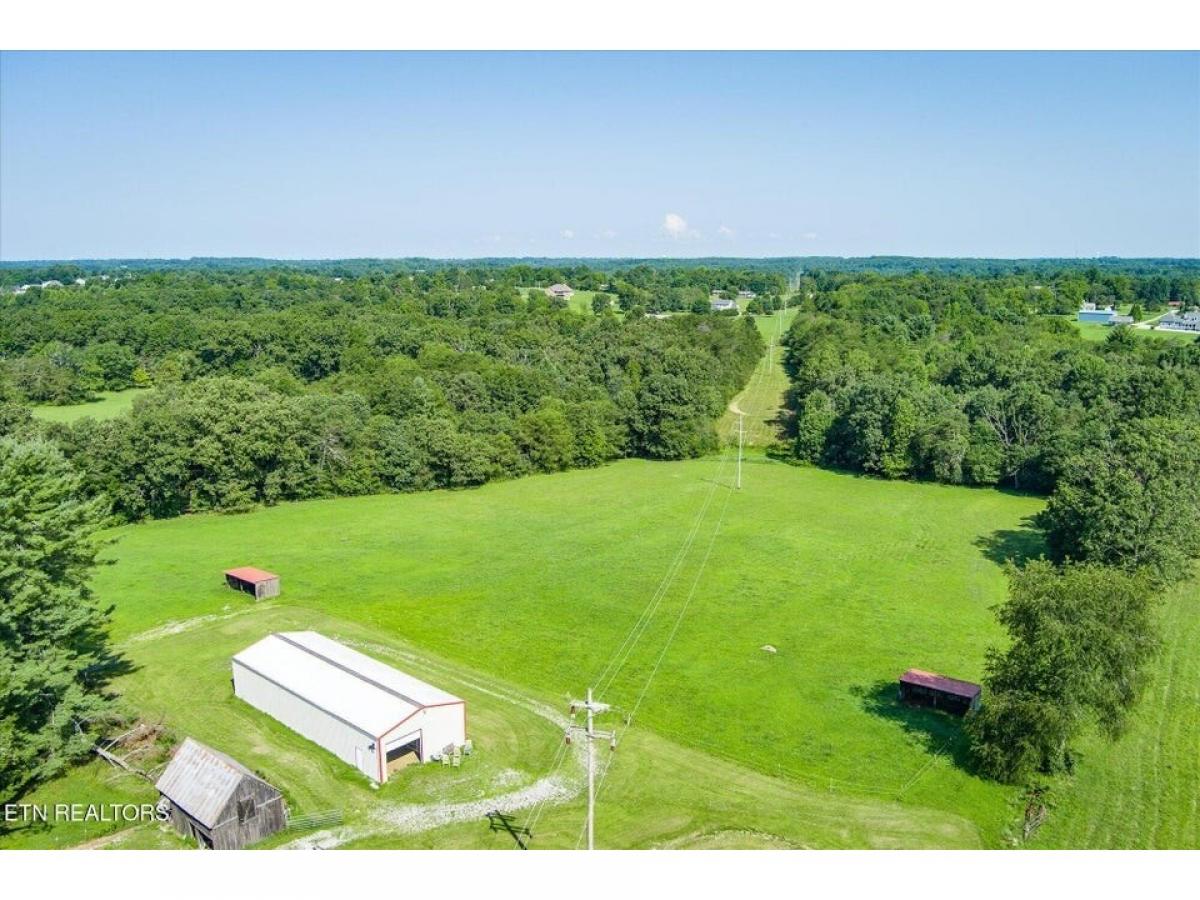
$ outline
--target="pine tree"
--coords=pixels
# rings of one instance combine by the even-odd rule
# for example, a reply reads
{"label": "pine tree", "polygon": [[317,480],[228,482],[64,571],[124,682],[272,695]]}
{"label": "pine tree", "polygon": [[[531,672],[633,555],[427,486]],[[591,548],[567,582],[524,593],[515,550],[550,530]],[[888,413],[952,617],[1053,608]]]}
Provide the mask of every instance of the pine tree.
{"label": "pine tree", "polygon": [[38,441],[24,443],[0,439],[0,800],[16,797],[39,781],[53,776],[92,747],[87,725],[108,712],[113,702],[105,687],[117,664],[107,645],[108,610],[97,605],[88,584],[98,547],[95,535],[107,516],[107,503],[100,499],[82,499],[82,480],[53,445]]}

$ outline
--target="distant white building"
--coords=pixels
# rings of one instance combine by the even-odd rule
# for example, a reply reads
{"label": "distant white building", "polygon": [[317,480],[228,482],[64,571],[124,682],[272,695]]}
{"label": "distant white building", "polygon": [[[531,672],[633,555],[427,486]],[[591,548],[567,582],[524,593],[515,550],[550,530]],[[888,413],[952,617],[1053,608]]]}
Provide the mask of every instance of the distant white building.
{"label": "distant white building", "polygon": [[337,756],[377,783],[385,782],[391,772],[411,761],[425,762],[462,747],[466,741],[464,700],[317,633],[308,631],[273,633],[232,657],[234,694]]}
{"label": "distant white building", "polygon": [[1200,334],[1200,309],[1187,312],[1172,313],[1159,318],[1157,327],[1162,330],[1184,332]]}
{"label": "distant white building", "polygon": [[738,293],[738,297],[741,299],[753,299],[757,296],[755,292],[748,290],[740,290]]}
{"label": "distant white building", "polygon": [[726,298],[715,298],[710,300],[710,307],[713,312],[721,312],[737,309],[737,305],[734,300]]}
{"label": "distant white building", "polygon": [[574,293],[573,289],[567,285],[562,283],[556,283],[546,289],[547,295],[559,299],[569,299]]}
{"label": "distant white building", "polygon": [[1114,309],[1110,306],[1102,308],[1098,308],[1096,304],[1088,302],[1083,304],[1082,308],[1077,312],[1077,320],[1080,322],[1085,322],[1105,324],[1113,324],[1113,319],[1118,315]]}

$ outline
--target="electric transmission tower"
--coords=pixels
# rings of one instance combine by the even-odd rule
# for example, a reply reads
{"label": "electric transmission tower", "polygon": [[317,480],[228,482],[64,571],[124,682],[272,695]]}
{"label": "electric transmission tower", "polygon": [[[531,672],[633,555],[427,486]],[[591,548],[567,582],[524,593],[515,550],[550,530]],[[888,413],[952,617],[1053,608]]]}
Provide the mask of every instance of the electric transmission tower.
{"label": "electric transmission tower", "polygon": [[610,710],[610,705],[593,700],[592,689],[588,688],[585,701],[573,701],[570,705],[570,712],[573,718],[580,709],[586,711],[586,725],[571,724],[567,727],[565,740],[570,743],[573,730],[583,732],[586,740],[588,795],[587,826],[587,850],[594,850],[595,773],[595,758],[593,744],[597,738],[609,740],[610,749],[616,751],[616,734],[611,731],[597,731],[594,726],[594,715]]}

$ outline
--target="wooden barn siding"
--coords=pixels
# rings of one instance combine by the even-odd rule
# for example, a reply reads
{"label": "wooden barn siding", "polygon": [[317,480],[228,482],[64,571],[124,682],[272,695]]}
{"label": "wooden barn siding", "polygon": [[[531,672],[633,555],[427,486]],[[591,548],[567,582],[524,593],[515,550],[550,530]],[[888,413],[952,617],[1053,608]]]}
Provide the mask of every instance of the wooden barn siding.
{"label": "wooden barn siding", "polygon": [[[188,838],[192,837],[191,825],[208,835],[212,839],[213,849],[226,850],[241,849],[284,829],[287,823],[286,809],[282,796],[272,787],[256,779],[244,778],[222,812],[216,825],[211,829],[206,828],[177,806],[172,805],[172,821],[177,831]],[[253,797],[255,801],[258,815],[240,825],[237,818],[237,801]]]}
{"label": "wooden barn siding", "polygon": [[276,578],[257,583],[239,579],[233,576],[225,576],[227,585],[233,589],[253,596],[257,600],[279,596],[281,591],[280,579]]}

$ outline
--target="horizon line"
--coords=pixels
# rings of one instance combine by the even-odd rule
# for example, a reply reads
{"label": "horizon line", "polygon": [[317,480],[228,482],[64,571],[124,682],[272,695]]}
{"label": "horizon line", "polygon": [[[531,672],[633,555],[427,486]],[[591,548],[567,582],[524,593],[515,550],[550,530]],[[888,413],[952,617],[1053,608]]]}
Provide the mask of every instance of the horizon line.
{"label": "horizon line", "polygon": [[615,256],[583,255],[576,256],[542,255],[511,256],[507,255],[447,256],[425,255],[387,256],[370,255],[360,256],[297,257],[246,255],[135,256],[104,256],[48,257],[13,259],[0,258],[0,266],[83,263],[140,262],[248,261],[293,263],[378,261],[383,262],[423,261],[446,262],[497,261],[639,261],[646,260],[688,262],[706,260],[746,260],[763,261],[820,259],[857,260],[890,259],[927,260],[961,260],[1017,262],[1118,260],[1127,261],[1161,260],[1187,262],[1200,262],[1200,256],[1099,254],[1090,256],[919,255],[896,253],[871,254],[700,255],[690,256],[621,255]]}

